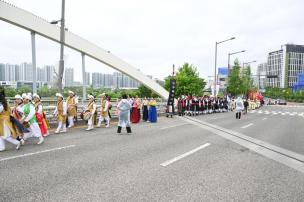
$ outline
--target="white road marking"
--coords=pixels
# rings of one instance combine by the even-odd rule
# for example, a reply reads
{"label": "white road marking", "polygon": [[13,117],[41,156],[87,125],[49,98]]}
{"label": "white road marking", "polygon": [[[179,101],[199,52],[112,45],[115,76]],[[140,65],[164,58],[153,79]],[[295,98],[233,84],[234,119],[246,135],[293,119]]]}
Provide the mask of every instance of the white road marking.
{"label": "white road marking", "polygon": [[179,160],[181,160],[181,159],[186,157],[198,151],[211,145],[210,143],[206,143],[206,144],[200,146],[190,151],[185,153],[170,160],[163,162],[165,163],[159,164],[164,167],[165,167]]}
{"label": "white road marking", "polygon": [[253,125],[253,123],[249,123],[251,124],[246,125],[240,128],[244,128],[242,129],[249,127]]}
{"label": "white road marking", "polygon": [[77,146],[75,145],[71,145],[67,146],[61,147],[45,150],[36,152],[24,154],[10,157],[8,157],[0,159],[0,162],[3,161],[11,160],[24,157],[29,156],[30,156],[43,153],[54,151],[59,150],[70,148]]}
{"label": "white road marking", "polygon": [[259,110],[258,113],[263,113],[263,111],[261,110]]}
{"label": "white road marking", "polygon": [[189,123],[185,123],[183,124],[175,125],[161,128],[161,130],[169,129],[172,128],[181,126],[186,125]]}
{"label": "white road marking", "polygon": [[218,126],[199,120],[192,118],[179,118],[190,123],[197,126],[214,133],[224,138],[243,146],[249,149],[270,159],[274,160],[287,166],[295,169],[303,173],[304,173],[304,155],[299,154],[291,151],[268,143],[258,139],[253,138],[231,130]]}
{"label": "white road marking", "polygon": [[261,120],[266,120],[268,118],[264,118]]}

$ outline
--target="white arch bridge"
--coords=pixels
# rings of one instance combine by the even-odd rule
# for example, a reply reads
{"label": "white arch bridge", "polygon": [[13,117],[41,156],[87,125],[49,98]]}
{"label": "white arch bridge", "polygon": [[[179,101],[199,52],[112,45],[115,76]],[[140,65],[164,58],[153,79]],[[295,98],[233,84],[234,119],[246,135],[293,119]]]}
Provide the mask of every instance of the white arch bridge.
{"label": "white arch bridge", "polygon": [[[83,68],[82,72],[84,73],[84,56],[86,55],[99,61],[135,79],[146,86],[163,98],[166,99],[168,98],[168,92],[162,87],[154,81],[146,76],[135,68],[121,59],[90,42],[70,32],[65,30],[65,40],[64,45],[78,51],[82,54],[83,64]],[[15,6],[0,0],[0,20],[4,21],[22,28],[28,30],[32,33],[32,42],[33,42],[35,34],[38,34],[49,39],[60,43],[60,27],[51,24],[47,21],[29,12],[19,8],[15,7]]]}

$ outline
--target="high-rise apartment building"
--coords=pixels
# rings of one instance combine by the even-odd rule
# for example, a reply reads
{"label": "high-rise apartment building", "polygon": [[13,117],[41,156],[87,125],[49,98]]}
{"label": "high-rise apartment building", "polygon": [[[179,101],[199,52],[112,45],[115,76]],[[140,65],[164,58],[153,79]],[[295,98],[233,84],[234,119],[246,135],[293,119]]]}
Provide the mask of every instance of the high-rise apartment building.
{"label": "high-rise apartment building", "polygon": [[288,45],[283,45],[281,49],[276,51],[270,52],[268,55],[267,68],[266,73],[268,77],[266,80],[266,86],[283,88],[292,87],[297,83],[298,78],[298,74],[304,72],[304,45],[300,45],[286,44]]}
{"label": "high-rise apartment building", "polygon": [[1,63],[0,64],[0,81],[6,81],[5,78],[5,64]]}
{"label": "high-rise apartment building", "polygon": [[90,73],[88,72],[85,73],[86,79],[86,83],[85,84],[86,86],[90,86],[91,82]]}
{"label": "high-rise apartment building", "polygon": [[258,65],[257,69],[257,73],[255,77],[255,80],[254,80],[257,87],[258,85],[259,89],[265,89],[266,85],[266,81],[267,81],[266,77],[267,67],[267,63],[262,63]]}
{"label": "high-rise apartment building", "polygon": [[65,78],[64,76],[65,80],[65,87],[72,87],[74,83],[74,69],[72,68],[65,68]]}
{"label": "high-rise apartment building", "polygon": [[53,66],[46,65],[45,67],[44,65],[45,76],[46,82],[52,84],[54,81],[54,77],[55,67]]}
{"label": "high-rise apartment building", "polygon": [[19,77],[20,77],[22,81],[33,81],[33,71],[32,64],[30,63],[23,63],[19,66],[21,67],[20,71],[21,70],[19,73]]}
{"label": "high-rise apartment building", "polygon": [[136,81],[128,76],[125,75],[119,72],[115,72],[112,74],[106,74],[94,72],[93,74],[92,72],[92,84],[93,88],[98,88],[102,87],[107,88],[138,88],[139,86],[139,82]]}

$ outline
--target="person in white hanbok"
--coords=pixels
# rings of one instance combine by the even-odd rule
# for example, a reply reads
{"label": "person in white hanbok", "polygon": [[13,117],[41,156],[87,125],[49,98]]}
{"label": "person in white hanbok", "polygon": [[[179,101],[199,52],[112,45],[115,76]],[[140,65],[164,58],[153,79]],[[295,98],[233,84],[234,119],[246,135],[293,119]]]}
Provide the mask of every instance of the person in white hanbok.
{"label": "person in white hanbok", "polygon": [[122,99],[118,104],[117,107],[119,111],[119,117],[118,128],[117,133],[121,133],[122,127],[126,127],[127,133],[131,133],[130,115],[131,104],[130,103],[127,99],[127,96],[123,94]]}
{"label": "person in white hanbok", "polygon": [[241,113],[244,109],[243,99],[242,101],[241,97],[238,97],[235,104],[236,108],[236,119],[241,119]]}

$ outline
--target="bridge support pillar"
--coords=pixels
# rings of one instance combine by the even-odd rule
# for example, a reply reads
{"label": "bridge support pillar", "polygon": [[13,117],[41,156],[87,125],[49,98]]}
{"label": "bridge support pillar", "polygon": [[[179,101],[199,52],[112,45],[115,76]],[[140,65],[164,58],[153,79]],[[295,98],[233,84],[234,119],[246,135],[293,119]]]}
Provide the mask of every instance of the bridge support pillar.
{"label": "bridge support pillar", "polygon": [[87,82],[86,79],[85,64],[85,54],[83,53],[81,53],[82,59],[82,73],[83,89],[83,93],[82,100],[83,104],[86,99],[86,86]]}
{"label": "bridge support pillar", "polygon": [[35,32],[32,31],[31,33],[31,37],[32,53],[32,62],[33,78],[33,87],[32,89],[33,93],[37,93],[37,84],[36,79],[37,81],[36,75],[37,77],[36,64],[36,53],[35,38]]}

